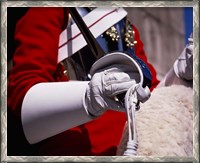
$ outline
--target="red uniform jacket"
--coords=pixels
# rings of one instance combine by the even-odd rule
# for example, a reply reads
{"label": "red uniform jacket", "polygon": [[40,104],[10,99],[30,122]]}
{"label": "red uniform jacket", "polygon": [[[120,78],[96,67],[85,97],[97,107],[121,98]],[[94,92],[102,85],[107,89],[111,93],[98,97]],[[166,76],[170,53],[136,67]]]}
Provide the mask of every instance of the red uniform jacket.
{"label": "red uniform jacket", "polygon": [[[15,38],[17,46],[13,59],[13,68],[9,76],[8,95],[8,111],[15,115],[9,122],[8,129],[9,127],[8,138],[8,155],[35,155],[74,156],[98,155],[111,156],[116,154],[116,150],[120,140],[126,119],[125,113],[118,112],[110,110],[95,120],[52,137],[34,145],[29,145],[25,140],[22,130],[20,120],[21,104],[26,93],[34,84],[42,82],[54,82],[62,80],[57,73],[58,68],[57,64],[58,48],[59,34],[66,28],[67,22],[67,14],[63,8],[31,8],[27,13],[18,23],[16,29]],[[158,84],[158,80],[156,78],[156,73],[152,65],[148,63],[146,56],[143,49],[143,44],[140,39],[137,29],[133,26],[135,33],[135,40],[138,42],[135,46],[136,55],[149,65],[152,75],[152,86],[151,90]],[[27,153],[30,148],[33,148],[32,153]],[[15,152],[14,148],[18,148]],[[14,135],[11,134],[14,130]],[[13,121],[17,122],[19,123],[13,123]]]}

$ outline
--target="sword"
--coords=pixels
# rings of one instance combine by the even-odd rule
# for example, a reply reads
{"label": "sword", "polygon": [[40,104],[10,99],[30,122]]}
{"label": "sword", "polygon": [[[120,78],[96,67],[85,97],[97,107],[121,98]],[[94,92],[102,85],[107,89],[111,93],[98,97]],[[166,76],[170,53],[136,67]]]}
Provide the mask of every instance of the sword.
{"label": "sword", "polygon": [[[106,55],[106,54],[101,47],[89,29],[80,15],[75,7],[69,7],[69,11],[74,21],[77,25],[83,36],[92,52],[94,56],[95,56],[97,60],[102,57]],[[125,93],[121,93],[123,94],[120,94],[116,96],[119,101],[124,102]]]}
{"label": "sword", "polygon": [[97,60],[102,57],[106,54],[101,47],[89,29],[80,15],[75,7],[69,7],[69,11],[74,21],[77,25],[83,36],[87,43],[93,54],[96,58]]}
{"label": "sword", "polygon": [[[119,102],[124,103],[126,108],[127,114],[128,127],[129,135],[131,135],[131,138],[129,137],[126,151],[124,153],[125,156],[134,155],[134,156],[136,155],[137,145],[137,139],[136,134],[135,123],[133,126],[130,124],[135,122],[135,117],[134,119],[135,113],[135,109],[137,106],[134,102],[133,104],[131,100],[129,103],[128,98],[132,97],[128,94],[133,91],[131,90],[133,89],[132,87],[126,92],[128,93],[123,93],[119,95],[116,96],[117,99],[119,99]],[[86,25],[82,18],[77,11],[76,8],[69,8],[69,11],[72,17],[79,28],[85,39],[89,47],[94,55],[98,59],[105,55],[105,53],[99,44],[90,31]],[[130,109],[132,113],[132,116],[130,115],[131,113],[129,113]],[[131,108],[128,107],[128,103],[131,107]],[[137,101],[137,97],[136,95],[136,99]]]}

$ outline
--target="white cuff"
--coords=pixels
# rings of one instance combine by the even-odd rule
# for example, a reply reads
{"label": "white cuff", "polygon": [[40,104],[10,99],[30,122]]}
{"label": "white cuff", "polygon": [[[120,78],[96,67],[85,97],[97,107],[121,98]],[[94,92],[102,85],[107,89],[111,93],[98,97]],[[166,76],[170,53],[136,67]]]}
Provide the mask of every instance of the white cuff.
{"label": "white cuff", "polygon": [[23,101],[21,114],[23,130],[27,139],[30,144],[36,143],[49,137],[53,136],[62,132],[66,130],[77,126],[92,120],[93,118],[90,116],[85,108],[85,92],[89,82],[70,81],[72,82],[62,82],[44,83],[40,83],[30,88],[30,89],[25,96]]}

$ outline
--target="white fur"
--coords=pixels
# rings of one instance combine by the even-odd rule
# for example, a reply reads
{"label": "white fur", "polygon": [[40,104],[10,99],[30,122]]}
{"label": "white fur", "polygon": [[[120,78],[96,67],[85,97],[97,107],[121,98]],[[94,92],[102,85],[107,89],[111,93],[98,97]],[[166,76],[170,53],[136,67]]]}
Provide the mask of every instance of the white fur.
{"label": "white fur", "polygon": [[[192,156],[193,152],[193,93],[192,89],[184,86],[178,85],[174,85],[169,87],[162,87],[154,89],[149,100],[145,103],[141,105],[140,110],[136,112],[136,121],[138,144],[137,155],[140,156]],[[125,125],[121,141],[118,148],[117,155],[123,155],[128,137],[127,126]]]}

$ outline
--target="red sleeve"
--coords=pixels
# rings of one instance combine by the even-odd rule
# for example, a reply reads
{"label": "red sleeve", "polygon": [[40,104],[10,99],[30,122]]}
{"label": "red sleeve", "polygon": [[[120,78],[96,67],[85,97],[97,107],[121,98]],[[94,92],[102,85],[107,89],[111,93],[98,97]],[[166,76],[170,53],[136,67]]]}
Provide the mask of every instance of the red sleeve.
{"label": "red sleeve", "polygon": [[28,12],[22,18],[17,24],[16,28],[15,39],[17,46],[15,53],[13,57],[13,68],[11,72],[10,72],[8,88],[8,107],[18,115],[20,115],[21,111],[21,105],[24,97],[27,91],[34,85],[38,83],[45,82],[54,82],[53,74],[55,73],[57,65],[58,46],[59,36],[64,28],[64,12],[63,8],[55,8],[47,7],[37,8],[30,8]]}
{"label": "red sleeve", "polygon": [[152,65],[149,63],[144,50],[143,47],[143,43],[140,39],[139,33],[136,27],[134,26],[133,25],[133,29],[135,32],[135,36],[134,38],[136,42],[137,40],[137,42],[134,46],[135,50],[135,54],[147,64],[151,72],[152,76],[152,82],[150,90],[152,91],[157,85],[158,85],[159,81],[157,78],[157,75],[155,70],[153,66],[154,65]]}

